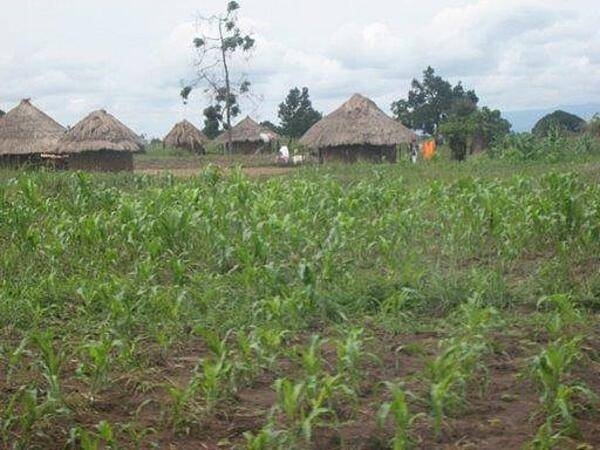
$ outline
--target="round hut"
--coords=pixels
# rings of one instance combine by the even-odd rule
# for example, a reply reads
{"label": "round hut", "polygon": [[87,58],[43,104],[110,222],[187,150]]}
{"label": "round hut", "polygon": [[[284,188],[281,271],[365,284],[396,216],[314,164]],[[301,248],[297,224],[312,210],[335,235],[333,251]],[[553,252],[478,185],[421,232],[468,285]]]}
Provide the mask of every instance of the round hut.
{"label": "round hut", "polygon": [[397,145],[408,143],[417,138],[413,132],[387,115],[371,100],[359,94],[355,94],[339,108],[311,127],[301,139],[300,144],[317,151],[321,162],[337,161],[354,163],[360,161],[385,162],[397,162]]}
{"label": "round hut", "polygon": [[[231,129],[232,145],[232,153],[243,154],[255,154],[265,149],[271,149],[274,144],[280,140],[280,136],[271,130],[259,124],[249,117],[245,118]],[[228,133],[226,130],[214,141],[225,147],[228,143]]]}
{"label": "round hut", "polygon": [[186,120],[185,120],[176,124],[163,140],[163,146],[165,147],[177,149],[184,149],[196,154],[205,154],[205,147],[208,142],[208,138],[197,128],[193,124]]}
{"label": "round hut", "polygon": [[58,123],[33,105],[29,99],[25,99],[0,119],[0,165],[16,167],[27,164],[39,164],[42,160],[41,155],[52,151],[66,130]]}
{"label": "round hut", "polygon": [[68,131],[60,140],[54,152],[65,157],[65,168],[72,170],[109,172],[118,171],[133,171],[133,154],[143,150],[141,139],[132,131],[114,117],[103,110],[99,110],[92,113],[85,118]]}

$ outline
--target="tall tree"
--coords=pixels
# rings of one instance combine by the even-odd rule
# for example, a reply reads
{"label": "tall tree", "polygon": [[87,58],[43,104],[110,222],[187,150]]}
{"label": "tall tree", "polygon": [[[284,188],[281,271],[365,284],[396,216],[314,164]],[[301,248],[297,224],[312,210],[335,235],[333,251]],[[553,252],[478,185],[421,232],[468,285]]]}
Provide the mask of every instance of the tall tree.
{"label": "tall tree", "polygon": [[287,137],[298,138],[305,134],[307,130],[322,118],[322,114],[314,109],[311,102],[308,87],[303,87],[301,91],[297,86],[290,90],[284,102],[279,105],[279,109],[278,116],[281,122],[281,130]]}
{"label": "tall tree", "polygon": [[440,133],[447,139],[451,152],[452,158],[458,161],[462,161],[467,158],[469,145],[471,149],[471,153],[483,151],[488,148],[493,141],[509,133],[511,128],[510,122],[501,117],[500,111],[496,110],[492,110],[486,107],[470,109],[465,103],[461,106],[457,105],[449,115],[441,123],[439,129]]}
{"label": "tall tree", "polygon": [[1,110],[0,111],[0,117],[4,116],[5,114],[5,112]]}
{"label": "tall tree", "polygon": [[441,77],[435,74],[435,70],[429,66],[423,73],[423,81],[414,79],[411,84],[411,88],[408,93],[407,99],[398,100],[392,104],[392,110],[397,119],[410,128],[421,130],[432,135],[436,133],[441,122],[451,114],[458,104],[466,105],[470,104],[474,107],[478,104],[479,99],[473,90],[465,90],[460,82],[455,86]]}
{"label": "tall tree", "polygon": [[472,122],[456,114],[452,114],[443,121],[438,130],[442,133],[450,148],[452,159],[458,161],[462,161],[466,160],[468,153],[468,146],[469,138],[473,131]]}
{"label": "tall tree", "polygon": [[209,139],[213,139],[217,137],[220,133],[220,125],[223,120],[222,110],[220,105],[212,105],[203,110],[204,118],[204,127],[203,132]]}
{"label": "tall tree", "polygon": [[471,153],[479,152],[487,149],[493,142],[510,133],[512,126],[510,122],[502,117],[500,110],[492,110],[487,107],[484,107],[479,110],[475,111],[470,119],[472,123]]}
{"label": "tall tree", "polygon": [[583,119],[577,116],[561,110],[558,110],[545,116],[537,122],[532,131],[536,135],[542,137],[546,136],[554,129],[556,129],[572,133],[580,133],[585,129],[586,123]]}
{"label": "tall tree", "polygon": [[232,148],[232,142],[231,129],[232,119],[240,114],[239,98],[243,95],[249,94],[251,82],[242,74],[234,80],[233,59],[236,54],[247,54],[255,47],[255,40],[248,34],[243,33],[238,25],[239,21],[237,13],[241,5],[236,1],[228,1],[226,13],[207,17],[199,16],[200,29],[204,31],[200,36],[195,38],[193,42],[197,52],[196,70],[197,74],[196,79],[182,90],[181,95],[186,102],[195,87],[202,85],[205,92],[211,96],[212,104],[220,107],[222,117],[220,121],[228,133],[227,150],[229,153]]}

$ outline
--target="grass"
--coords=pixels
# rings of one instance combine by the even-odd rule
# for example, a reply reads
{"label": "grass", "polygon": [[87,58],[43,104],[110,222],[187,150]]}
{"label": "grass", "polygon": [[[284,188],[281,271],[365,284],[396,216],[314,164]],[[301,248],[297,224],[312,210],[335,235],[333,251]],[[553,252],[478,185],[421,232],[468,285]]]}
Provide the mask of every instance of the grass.
{"label": "grass", "polygon": [[[494,161],[481,157],[459,166],[442,158],[432,164],[380,166],[309,166],[282,177],[254,181],[235,168],[226,174],[209,164],[194,178],[1,171],[0,181],[0,441],[5,448],[127,448],[220,446],[226,448],[434,448],[454,445],[459,438],[485,446],[563,448],[599,444],[596,373],[600,352],[597,323],[600,300],[600,159],[586,158],[557,163]],[[524,421],[511,422],[515,414],[524,414]],[[159,152],[140,157],[168,158]],[[483,424],[475,435],[473,423]]]}

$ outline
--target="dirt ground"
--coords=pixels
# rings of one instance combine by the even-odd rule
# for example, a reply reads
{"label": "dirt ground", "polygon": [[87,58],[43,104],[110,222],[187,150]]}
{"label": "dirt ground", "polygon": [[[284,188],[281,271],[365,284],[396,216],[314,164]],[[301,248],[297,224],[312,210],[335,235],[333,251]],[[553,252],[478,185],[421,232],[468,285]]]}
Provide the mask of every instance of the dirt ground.
{"label": "dirt ground", "polygon": [[[466,405],[446,418],[441,439],[432,435],[432,420],[427,415],[427,382],[422,376],[427,361],[437,356],[439,340],[444,337],[435,333],[398,336],[381,333],[372,342],[368,350],[378,357],[363,366],[364,373],[355,404],[339,404],[335,412],[339,426],[314,429],[313,449],[354,449],[379,450],[389,448],[389,441],[394,429],[389,423],[382,431],[377,424],[377,413],[386,396],[381,380],[404,380],[406,388],[419,397],[411,405],[412,412],[424,413],[424,417],[415,423],[413,430],[417,449],[471,450],[519,449],[530,442],[541,422],[539,415],[539,393],[526,370],[533,354],[531,345],[523,345],[536,337],[513,329],[511,335],[499,334],[496,338],[496,350],[485,359],[487,370],[468,392]],[[78,423],[92,427],[101,420],[108,420],[112,423],[127,423],[133,421],[142,429],[154,430],[143,440],[142,449],[150,442],[156,442],[161,448],[182,450],[236,448],[244,448],[244,431],[257,431],[263,426],[276,399],[273,383],[277,377],[286,376],[293,379],[303,373],[296,360],[285,358],[279,361],[275,370],[265,372],[251,384],[243,387],[232,397],[221,403],[215,416],[209,419],[201,419],[176,433],[167,424],[164,407],[171,402],[165,387],[171,383],[186,386],[197,360],[207,354],[207,349],[201,340],[190,342],[166,355],[150,350],[148,356],[152,361],[152,370],[128,373],[110,388],[91,397],[81,395],[85,390],[78,380],[71,379],[65,384],[66,401],[76,413]],[[582,435],[576,440],[563,442],[564,449],[600,449],[600,421],[592,414],[580,410],[577,420]],[[578,368],[576,375],[596,391],[600,388],[600,380],[593,366]],[[323,355],[329,364],[335,364],[335,349],[325,346]],[[295,338],[294,344],[306,344],[307,336]],[[65,436],[56,435],[57,442],[64,441]],[[599,343],[589,342],[590,347]]]}
{"label": "dirt ground", "polygon": [[[202,168],[188,168],[166,169],[150,169],[136,168],[134,173],[146,175],[159,175],[169,173],[177,177],[183,178],[196,176],[201,172]],[[277,167],[248,167],[243,168],[243,172],[250,177],[268,177],[288,174],[294,172],[295,168]]]}
{"label": "dirt ground", "polygon": [[[456,411],[447,418],[442,438],[437,440],[433,437],[431,419],[425,417],[415,424],[416,447],[422,449],[476,449],[480,450],[519,449],[530,442],[540,424],[538,417],[539,405],[539,393],[530,377],[524,376],[530,356],[519,338],[502,338],[500,353],[489,356],[486,362],[489,371],[469,394],[467,403],[462,410]],[[380,358],[380,362],[367,364],[364,368],[368,374],[361,386],[356,406],[341,405],[336,414],[340,423],[338,429],[324,428],[315,430],[314,449],[389,449],[387,438],[393,434],[393,428],[388,426],[383,434],[376,424],[376,417],[384,395],[379,379],[407,379],[407,387],[422,399],[427,396],[427,386],[421,375],[427,359],[435,357],[439,336],[431,335],[397,337],[381,336],[371,350]],[[218,448],[219,441],[243,445],[242,433],[250,429],[257,430],[265,421],[275,396],[272,386],[273,380],[267,377],[239,394],[230,410],[201,430],[191,431],[196,444],[207,448]],[[582,413],[578,420],[582,433],[581,440],[565,448],[581,448],[581,441],[600,449],[600,423]],[[189,436],[181,441],[172,441],[165,435],[163,443],[183,448],[190,444]],[[418,400],[412,406],[415,412],[427,413],[429,407]],[[591,381],[588,369],[578,375],[589,380],[595,389],[598,381]],[[397,349],[420,347],[423,353],[417,354]],[[301,372],[292,366],[286,375],[293,377]],[[333,360],[335,355],[333,350],[326,358]]]}
{"label": "dirt ground", "polygon": [[177,177],[191,177],[197,175],[209,164],[214,164],[226,170],[237,165],[242,165],[245,174],[252,177],[268,177],[288,174],[295,172],[298,168],[276,166],[273,162],[273,155],[248,156],[244,155],[229,157],[225,157],[214,155],[204,157],[166,158],[154,159],[146,157],[136,159],[135,164],[135,173],[147,175],[158,175],[169,173]]}

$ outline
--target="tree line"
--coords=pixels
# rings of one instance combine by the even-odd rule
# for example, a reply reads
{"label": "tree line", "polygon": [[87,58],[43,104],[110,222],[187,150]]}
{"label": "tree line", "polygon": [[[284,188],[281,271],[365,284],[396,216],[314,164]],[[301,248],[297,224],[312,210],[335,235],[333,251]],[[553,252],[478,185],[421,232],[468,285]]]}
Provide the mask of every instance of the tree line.
{"label": "tree line", "polygon": [[479,98],[474,90],[465,89],[461,82],[453,86],[450,82],[437,75],[432,67],[428,67],[424,70],[422,80],[413,79],[406,99],[398,100],[392,104],[392,110],[395,117],[405,125],[410,128],[438,138],[443,137],[449,145],[454,159],[459,160],[465,160],[468,154],[485,150],[495,139],[510,132],[511,128],[511,123],[502,117],[500,111],[479,106]]}
{"label": "tree line", "polygon": [[[300,138],[311,127],[323,117],[323,114],[315,109],[310,98],[309,90],[307,87],[299,88],[294,86],[289,92],[285,99],[279,106],[278,110],[279,126],[269,121],[265,121],[260,124],[281,135],[291,138]],[[218,105],[212,105],[204,110],[204,132],[206,136],[212,139],[216,137],[222,132],[221,125],[223,125],[223,130],[227,130],[228,125],[223,122],[223,116]]]}

